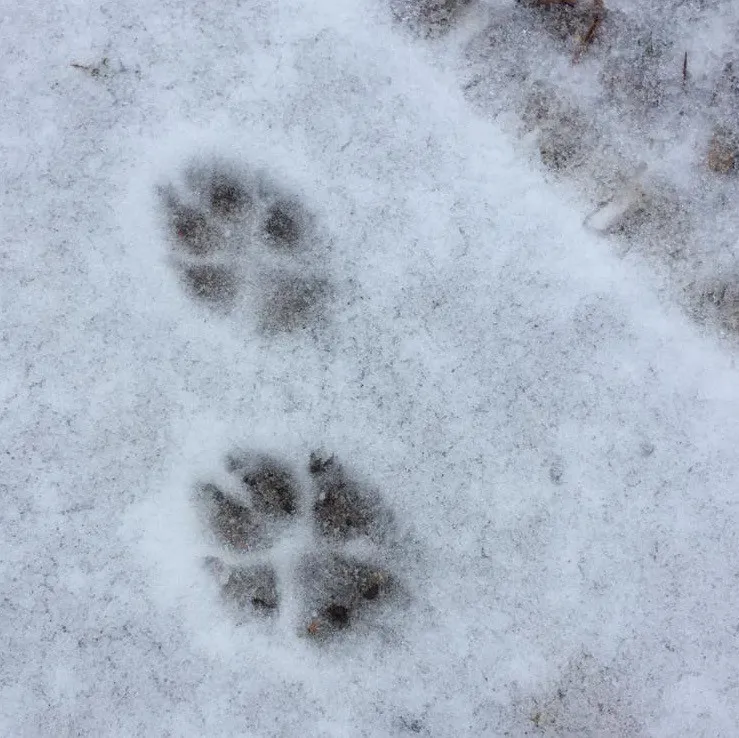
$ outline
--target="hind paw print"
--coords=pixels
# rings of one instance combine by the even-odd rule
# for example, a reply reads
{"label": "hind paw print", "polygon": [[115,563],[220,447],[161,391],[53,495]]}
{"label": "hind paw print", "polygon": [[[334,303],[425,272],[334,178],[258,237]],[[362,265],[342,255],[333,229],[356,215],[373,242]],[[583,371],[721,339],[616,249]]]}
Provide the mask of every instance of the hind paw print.
{"label": "hind paw print", "polygon": [[399,604],[401,587],[396,576],[384,562],[388,554],[387,544],[392,534],[392,516],[375,490],[355,479],[333,455],[311,454],[303,477],[283,461],[272,456],[238,450],[229,454],[224,461],[224,480],[217,484],[209,482],[197,486],[196,498],[204,528],[216,551],[203,562],[217,582],[224,605],[242,622],[255,617],[279,617],[285,599],[298,604],[291,626],[297,633],[318,641],[374,621],[388,604]]}
{"label": "hind paw print", "polygon": [[324,319],[331,297],[331,283],[324,274],[327,238],[319,233],[316,219],[293,194],[282,192],[264,173],[251,173],[220,161],[193,165],[186,168],[180,182],[169,184],[159,189],[170,264],[191,299],[210,310],[224,314],[242,310],[250,315],[264,333],[292,332],[315,326]]}

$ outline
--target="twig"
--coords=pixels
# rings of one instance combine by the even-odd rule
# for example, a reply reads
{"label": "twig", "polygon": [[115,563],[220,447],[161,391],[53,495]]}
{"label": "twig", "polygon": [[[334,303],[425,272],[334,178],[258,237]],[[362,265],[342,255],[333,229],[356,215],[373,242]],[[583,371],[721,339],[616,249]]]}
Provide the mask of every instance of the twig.
{"label": "twig", "polygon": [[104,57],[99,64],[94,64],[86,65],[74,62],[70,64],[71,67],[86,72],[95,78],[100,76],[102,72],[108,69],[108,58]]}
{"label": "twig", "polygon": [[605,8],[603,0],[595,0],[594,5],[594,14],[593,19],[585,34],[581,37],[580,42],[573,57],[573,63],[578,63],[581,57],[593,41],[602,22],[605,12]]}
{"label": "twig", "polygon": [[682,79],[684,86],[687,82],[688,78],[688,53],[689,52],[685,51],[684,56],[682,68]]}

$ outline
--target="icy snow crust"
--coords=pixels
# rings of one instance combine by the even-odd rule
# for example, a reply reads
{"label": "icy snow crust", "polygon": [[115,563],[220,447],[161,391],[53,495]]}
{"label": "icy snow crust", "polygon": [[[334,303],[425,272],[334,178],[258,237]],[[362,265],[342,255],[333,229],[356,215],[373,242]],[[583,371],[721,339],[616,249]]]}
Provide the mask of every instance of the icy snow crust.
{"label": "icy snow crust", "polygon": [[[497,126],[473,114],[458,87],[387,21],[386,9],[359,3],[129,3],[4,11],[2,155],[2,434],[0,727],[12,736],[461,735],[662,736],[733,735],[739,716],[737,653],[737,375],[732,352],[656,297],[655,280],[639,261],[624,262],[581,224],[582,214],[520,156]],[[301,603],[286,601],[286,617],[237,623],[230,617],[202,560],[214,551],[193,505],[193,486],[222,475],[223,456],[237,446],[277,455],[303,472],[310,451],[328,448],[379,491],[397,526],[389,564],[402,580],[405,596],[370,626],[321,643],[304,637],[289,616]],[[206,310],[180,288],[171,261],[155,188],[177,179],[191,158],[217,156],[269,174],[315,212],[330,243],[317,265],[335,285],[327,323],[314,329],[270,335],[259,331],[249,307],[222,317]],[[300,530],[281,548],[284,560],[306,542]]]}

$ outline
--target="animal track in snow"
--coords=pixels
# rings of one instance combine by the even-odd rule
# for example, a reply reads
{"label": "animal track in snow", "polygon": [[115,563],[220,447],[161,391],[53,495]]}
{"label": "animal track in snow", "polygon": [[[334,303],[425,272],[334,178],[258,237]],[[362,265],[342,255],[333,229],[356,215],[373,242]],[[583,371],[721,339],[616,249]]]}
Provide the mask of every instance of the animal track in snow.
{"label": "animal track in snow", "polygon": [[375,490],[354,478],[332,455],[312,454],[301,475],[288,464],[267,454],[233,451],[225,459],[226,482],[198,484],[195,498],[206,533],[216,549],[204,562],[217,581],[224,604],[240,622],[259,617],[287,619],[300,635],[319,640],[371,623],[388,604],[399,604],[401,591],[398,578],[387,565],[387,546],[393,530],[392,516]]}
{"label": "animal track in snow", "polygon": [[226,314],[241,310],[249,314],[262,332],[273,334],[314,328],[325,319],[332,291],[331,280],[325,275],[328,238],[319,232],[316,219],[295,195],[284,191],[262,172],[250,172],[223,161],[214,160],[206,163],[193,163],[185,167],[180,182],[171,182],[159,189],[171,265],[190,298],[211,311]]}

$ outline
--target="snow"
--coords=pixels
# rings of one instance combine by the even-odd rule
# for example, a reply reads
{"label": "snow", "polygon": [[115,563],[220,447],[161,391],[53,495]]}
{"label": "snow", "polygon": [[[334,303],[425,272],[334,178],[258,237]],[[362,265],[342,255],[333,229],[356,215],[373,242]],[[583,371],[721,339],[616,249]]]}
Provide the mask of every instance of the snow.
{"label": "snow", "polygon": [[[739,424],[735,345],[684,312],[670,287],[671,272],[636,249],[627,258],[584,221],[592,208],[574,184],[554,180],[536,166],[505,120],[469,103],[454,67],[479,8],[446,40],[420,41],[396,25],[382,2],[125,3],[3,10],[3,54],[2,343],[0,361],[2,505],[0,723],[4,736],[60,736],[733,735],[739,712],[736,534]],[[406,591],[369,624],[326,642],[313,642],[295,627],[301,602],[289,599],[276,620],[231,619],[201,559],[218,549],[203,531],[192,497],[196,484],[223,478],[223,455],[242,446],[274,454],[305,474],[310,451],[327,448],[379,491],[398,525],[384,555]],[[315,265],[335,289],[326,323],[312,331],[272,335],[259,331],[250,299],[226,317],[195,303],[177,281],[155,188],[179,179],[190,160],[219,156],[267,174],[314,212],[327,245]],[[283,568],[311,544],[310,533],[297,527],[274,554]],[[694,43],[710,44],[707,21]]]}

